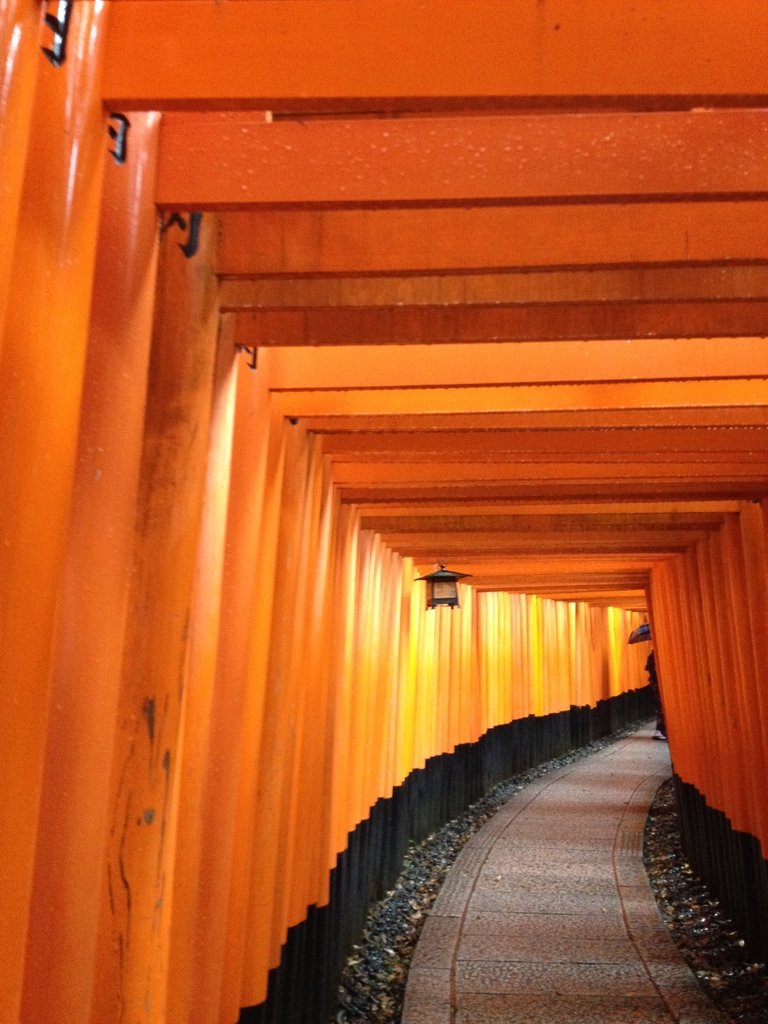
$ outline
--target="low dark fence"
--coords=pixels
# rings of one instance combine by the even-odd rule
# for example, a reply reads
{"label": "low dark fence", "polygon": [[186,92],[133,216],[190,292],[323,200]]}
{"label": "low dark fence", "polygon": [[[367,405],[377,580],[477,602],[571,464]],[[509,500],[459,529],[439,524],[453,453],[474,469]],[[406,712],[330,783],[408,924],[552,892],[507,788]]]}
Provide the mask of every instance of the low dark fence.
{"label": "low dark fence", "polygon": [[573,707],[568,711],[542,717],[530,717],[490,729],[478,742],[457,747],[454,752],[430,758],[423,769],[414,770],[389,798],[377,800],[369,817],[350,832],[348,848],[339,856],[331,877],[331,899],[323,908],[310,907],[306,920],[292,929],[283,948],[280,966],[271,972],[267,1001],[241,1011],[241,1024],[327,1024],[336,1010],[337,986],[347,955],[361,934],[369,906],[388,892],[399,874],[410,842],[420,842],[436,829],[459,814],[499,782],[608,735],[653,713],[653,698],[647,687],[599,702],[596,707]]}
{"label": "low dark fence", "polygon": [[744,938],[751,955],[763,962],[768,955],[768,862],[763,858],[759,841],[751,835],[734,829],[725,814],[710,807],[696,787],[675,777],[675,786],[682,845],[687,858],[699,877],[718,898],[726,915],[732,919]]}

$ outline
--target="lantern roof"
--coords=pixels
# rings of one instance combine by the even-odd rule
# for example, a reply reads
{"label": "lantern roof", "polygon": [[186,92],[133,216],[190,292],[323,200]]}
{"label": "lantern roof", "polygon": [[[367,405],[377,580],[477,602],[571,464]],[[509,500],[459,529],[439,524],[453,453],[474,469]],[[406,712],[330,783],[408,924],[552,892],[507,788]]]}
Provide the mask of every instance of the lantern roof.
{"label": "lantern roof", "polygon": [[417,581],[432,581],[451,580],[453,581],[470,576],[471,574],[455,572],[447,569],[444,563],[440,563],[439,568],[431,573],[417,578]]}

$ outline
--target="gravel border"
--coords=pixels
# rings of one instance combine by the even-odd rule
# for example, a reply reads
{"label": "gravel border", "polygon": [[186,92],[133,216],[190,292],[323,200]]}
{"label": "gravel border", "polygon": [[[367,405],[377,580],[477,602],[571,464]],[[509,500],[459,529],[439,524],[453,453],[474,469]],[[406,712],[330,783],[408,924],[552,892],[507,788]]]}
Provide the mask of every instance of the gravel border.
{"label": "gravel border", "polygon": [[659,910],[682,956],[709,997],[731,1020],[740,1024],[766,1024],[768,1020],[768,971],[765,964],[751,957],[735,924],[721,911],[719,903],[686,860],[679,833],[673,781],[669,780],[661,785],[652,804],[645,828],[643,859]]}

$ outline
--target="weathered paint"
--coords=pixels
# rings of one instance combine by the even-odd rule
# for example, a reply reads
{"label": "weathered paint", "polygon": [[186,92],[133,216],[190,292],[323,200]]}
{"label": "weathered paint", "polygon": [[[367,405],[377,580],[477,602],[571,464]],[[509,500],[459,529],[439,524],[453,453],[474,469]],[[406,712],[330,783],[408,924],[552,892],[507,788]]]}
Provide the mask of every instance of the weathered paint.
{"label": "weathered paint", "polygon": [[[109,163],[105,175],[72,507],[58,609],[48,745],[40,817],[22,1019],[41,1020],[65,1019],[72,1024],[87,1024],[96,976],[96,953],[100,905],[101,852],[107,835],[109,794],[124,645],[128,590],[133,568],[134,533],[154,295],[158,219],[152,201],[153,170],[157,143],[157,115],[135,115],[129,161],[123,168]],[[153,705],[147,704],[144,715],[151,732]],[[148,807],[143,813],[148,825],[156,812]],[[76,969],[70,955],[77,949]]]}
{"label": "weathered paint", "polygon": [[103,116],[98,88],[105,12],[103,3],[81,5],[72,23],[70,57],[62,68],[52,68],[42,57],[31,122],[0,366],[0,477],[5,498],[0,505],[0,646],[7,656],[0,706],[0,742],[4,751],[0,773],[0,812],[6,825],[0,833],[0,888],[5,920],[0,961],[0,1005],[9,1022],[17,1019],[21,996],[30,897],[51,690],[50,661],[53,650],[56,604],[66,550],[86,349],[103,168]]}

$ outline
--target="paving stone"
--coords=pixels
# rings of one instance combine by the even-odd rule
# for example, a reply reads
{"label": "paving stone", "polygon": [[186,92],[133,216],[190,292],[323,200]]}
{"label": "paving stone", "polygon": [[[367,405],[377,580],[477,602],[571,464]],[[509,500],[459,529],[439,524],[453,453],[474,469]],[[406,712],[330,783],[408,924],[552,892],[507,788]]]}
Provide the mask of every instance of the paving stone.
{"label": "paving stone", "polygon": [[458,961],[456,965],[456,993],[460,1005],[462,992],[518,993],[552,995],[556,996],[582,994],[607,997],[628,996],[653,996],[657,992],[643,969],[636,964],[548,963],[535,964],[496,960],[480,961]]}
{"label": "paving stone", "polygon": [[474,891],[470,899],[470,908],[477,912],[489,912],[493,911],[510,913],[535,912],[578,914],[620,914],[621,904],[617,893],[600,896],[576,891],[553,893],[498,890],[483,889]]}
{"label": "paving stone", "polygon": [[445,917],[437,915],[433,912],[425,920],[415,952],[411,962],[411,969],[422,968],[451,970],[460,933],[460,919],[456,917]]}
{"label": "paving stone", "polygon": [[611,870],[611,862],[608,856],[597,860],[591,859],[589,862],[550,858],[545,861],[537,857],[521,858],[518,852],[496,846],[487,859],[482,869],[481,877],[490,874],[512,873],[516,876],[545,879],[579,881],[596,880],[605,881]]}
{"label": "paving stone", "polygon": [[[464,997],[456,1015],[455,1024],[657,1024],[661,1021],[672,1021],[659,997],[610,998],[588,997],[547,997],[474,994]],[[690,1024],[700,1024],[691,1020]]]}
{"label": "paving stone", "polygon": [[617,857],[614,862],[614,869],[617,881],[620,887],[627,887],[636,886],[641,888],[644,886],[648,888],[650,893],[647,875],[643,865],[633,858],[621,857]]}
{"label": "paving stone", "polygon": [[616,886],[609,871],[603,871],[603,877],[582,877],[575,872],[566,875],[556,872],[547,877],[512,868],[507,871],[492,870],[487,863],[477,877],[476,891],[501,891],[518,892],[526,894],[570,898],[575,895],[579,897],[603,897],[611,899],[616,897]]}
{"label": "paving stone", "polygon": [[450,987],[450,971],[412,967],[409,971],[409,978],[403,1007],[402,1024],[452,1024],[451,992]]}
{"label": "paving stone", "polygon": [[556,934],[550,935],[545,945],[536,934],[535,936],[524,930],[516,934],[463,934],[458,949],[458,958],[463,961],[502,958],[508,961],[534,963],[566,962],[577,963],[637,963],[637,951],[628,938],[613,935],[609,938],[589,939],[582,937],[576,942],[572,935],[561,936]]}
{"label": "paving stone", "polygon": [[501,938],[523,934],[541,945],[560,939],[577,944],[582,941],[596,941],[602,939],[622,940],[626,938],[626,930],[620,915],[610,919],[603,915],[578,914],[580,915],[534,913],[529,914],[511,913],[485,913],[469,912],[463,922],[462,937],[478,934],[493,934]]}

